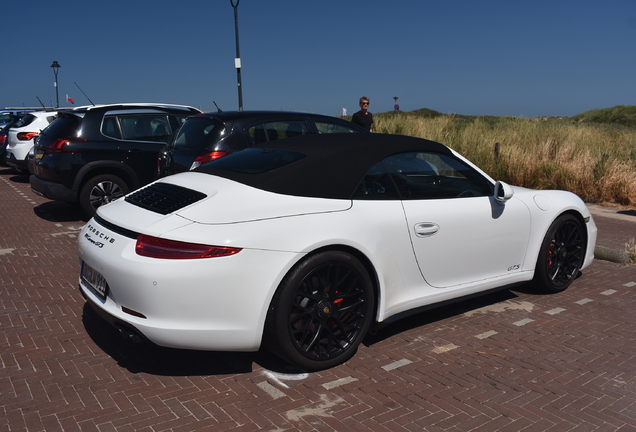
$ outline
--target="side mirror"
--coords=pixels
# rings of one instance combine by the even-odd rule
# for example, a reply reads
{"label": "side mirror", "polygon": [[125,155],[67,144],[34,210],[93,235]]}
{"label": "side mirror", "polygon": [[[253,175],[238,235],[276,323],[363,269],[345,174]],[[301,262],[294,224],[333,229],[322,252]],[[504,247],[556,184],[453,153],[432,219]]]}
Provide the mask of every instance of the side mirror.
{"label": "side mirror", "polygon": [[497,181],[494,188],[494,198],[498,204],[503,205],[513,196],[514,192],[511,186],[501,181]]}

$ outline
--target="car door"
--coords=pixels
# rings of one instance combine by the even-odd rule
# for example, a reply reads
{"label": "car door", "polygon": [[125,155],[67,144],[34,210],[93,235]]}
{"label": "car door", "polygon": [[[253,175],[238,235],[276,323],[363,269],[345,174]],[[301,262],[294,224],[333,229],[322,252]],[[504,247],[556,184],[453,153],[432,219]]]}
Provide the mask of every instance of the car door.
{"label": "car door", "polygon": [[530,229],[530,214],[526,206],[518,200],[511,199],[502,206],[495,201],[492,192],[492,183],[478,172],[460,160],[446,155],[426,152],[414,152],[394,155],[384,160],[384,164],[400,191],[412,245],[422,275],[429,285],[438,288],[448,288],[464,284],[502,276],[519,271],[525,257]]}
{"label": "car door", "polygon": [[[167,115],[163,113],[151,114],[136,114],[118,115],[119,125],[121,132],[121,139],[119,143],[120,148],[126,152],[126,158],[123,162],[134,170],[142,184],[148,183],[154,179],[156,171],[157,160],[159,152],[172,135],[172,129]],[[103,127],[107,127],[109,123],[105,121]]]}

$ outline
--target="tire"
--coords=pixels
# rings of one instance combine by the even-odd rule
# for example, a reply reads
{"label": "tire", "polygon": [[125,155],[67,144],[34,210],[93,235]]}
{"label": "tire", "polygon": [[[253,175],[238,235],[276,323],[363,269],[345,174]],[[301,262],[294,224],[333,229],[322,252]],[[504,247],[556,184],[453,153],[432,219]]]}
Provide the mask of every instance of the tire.
{"label": "tire", "polygon": [[573,215],[565,214],[557,218],[550,227],[542,243],[537,262],[533,282],[536,288],[549,293],[555,293],[565,291],[578,276],[585,255],[585,240],[581,223]]}
{"label": "tire", "polygon": [[319,370],[329,368],[347,361],[355,354],[373,319],[374,303],[374,291],[370,277],[364,266],[351,255],[338,251],[325,251],[309,257],[300,263],[284,278],[274,296],[268,312],[265,331],[265,347],[275,355],[306,370]]}
{"label": "tire", "polygon": [[79,203],[82,210],[87,216],[92,217],[96,212],[97,208],[103,205],[111,202],[127,194],[129,191],[127,184],[120,178],[114,175],[104,174],[92,178],[82,187],[79,197]]}

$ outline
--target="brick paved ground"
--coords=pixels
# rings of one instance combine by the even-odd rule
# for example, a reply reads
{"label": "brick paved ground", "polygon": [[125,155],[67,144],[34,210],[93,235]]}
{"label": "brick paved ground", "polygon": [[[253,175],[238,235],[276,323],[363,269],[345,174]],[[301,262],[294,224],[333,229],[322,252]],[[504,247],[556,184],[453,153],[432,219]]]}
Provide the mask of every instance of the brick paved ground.
{"label": "brick paved ground", "polygon": [[[636,431],[636,268],[597,260],[567,292],[554,295],[539,295],[525,288],[502,292],[416,316],[393,325],[367,341],[349,363],[320,373],[297,374],[266,353],[207,353],[164,349],[155,346],[132,348],[115,339],[113,331],[86,309],[77,289],[76,233],[85,221],[74,207],[48,201],[30,193],[26,176],[16,176],[0,168],[0,431],[279,431]],[[615,224],[603,217],[599,224],[608,233],[607,242],[620,243],[632,233],[611,231],[628,230],[634,225]]]}
{"label": "brick paved ground", "polygon": [[590,209],[594,216],[596,224],[599,230],[599,238],[596,245],[622,251],[625,249],[626,244],[630,244],[633,247],[636,240],[636,210],[623,210],[606,208],[602,208],[592,205]]}

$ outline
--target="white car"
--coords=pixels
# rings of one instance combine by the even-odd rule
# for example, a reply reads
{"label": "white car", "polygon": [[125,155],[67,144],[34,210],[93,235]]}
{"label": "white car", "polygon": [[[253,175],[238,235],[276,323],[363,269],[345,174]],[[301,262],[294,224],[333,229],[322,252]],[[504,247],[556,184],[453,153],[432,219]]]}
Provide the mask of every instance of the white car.
{"label": "white car", "polygon": [[6,141],[6,149],[5,162],[9,166],[17,173],[28,173],[28,158],[29,152],[33,149],[35,140],[39,136],[40,132],[44,129],[56,118],[57,111],[36,111],[24,115],[14,126],[9,129]]}
{"label": "white car", "polygon": [[78,242],[81,261],[80,290],[91,305],[123,334],[136,340],[146,339],[165,347],[226,351],[256,351],[262,345],[284,359],[309,371],[331,367],[350,359],[369,329],[435,304],[526,281],[548,292],[564,291],[591,262],[598,232],[590,212],[576,195],[563,191],[534,191],[496,182],[452,149],[437,143],[412,137],[376,134],[346,135],[312,135],[265,143],[208,163],[193,171],[164,178],[104,207],[83,228]]}

